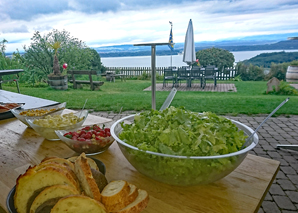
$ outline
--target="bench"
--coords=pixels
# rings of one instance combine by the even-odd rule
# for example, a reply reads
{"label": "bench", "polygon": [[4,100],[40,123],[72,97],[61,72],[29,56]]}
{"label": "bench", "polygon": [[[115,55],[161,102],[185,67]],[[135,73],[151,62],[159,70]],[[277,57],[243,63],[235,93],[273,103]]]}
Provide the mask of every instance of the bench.
{"label": "bench", "polygon": [[[73,88],[76,89],[81,88],[82,86],[82,84],[90,84],[91,91],[92,90],[99,90],[100,88],[104,83],[103,81],[93,81],[92,76],[93,75],[99,76],[98,75],[97,71],[91,71],[77,70],[73,70],[71,71],[67,71],[67,74],[69,74],[73,77],[70,78],[72,79],[68,81],[71,83],[73,83]],[[89,76],[89,80],[77,80],[75,79],[75,75],[87,75]]]}
{"label": "bench", "polygon": [[106,71],[106,73],[104,74],[102,74],[102,76],[106,76],[106,80],[111,82],[115,82],[115,78],[119,77],[121,80],[122,82],[123,80],[126,81],[126,75],[124,74],[116,74],[116,72],[114,71]]}

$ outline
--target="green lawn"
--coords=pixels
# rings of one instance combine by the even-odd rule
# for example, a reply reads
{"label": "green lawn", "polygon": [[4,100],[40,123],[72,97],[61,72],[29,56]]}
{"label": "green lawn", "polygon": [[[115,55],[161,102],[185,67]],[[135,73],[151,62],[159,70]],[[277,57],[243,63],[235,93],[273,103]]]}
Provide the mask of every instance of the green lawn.
{"label": "green lawn", "polygon": [[[22,94],[33,96],[60,102],[67,102],[67,108],[80,109],[83,105],[87,97],[88,101],[85,108],[97,111],[110,111],[119,112],[122,106],[122,111],[129,110],[134,110],[138,111],[151,109],[151,91],[142,91],[151,85],[151,80],[128,80],[122,83],[118,78],[115,83],[106,81],[99,91],[90,91],[90,88],[87,86],[82,89],[73,90],[70,84],[69,89],[64,91],[60,90],[54,90],[48,87],[30,87],[20,84],[20,90]],[[209,111],[219,114],[226,114],[230,113],[235,114],[268,114],[274,110],[280,103],[288,97],[280,95],[268,95],[264,94],[267,88],[265,81],[248,82],[246,81],[239,82],[235,81],[229,81],[228,83],[234,83],[238,92],[208,92],[178,91],[171,105],[176,106],[184,106],[186,109],[198,112]],[[285,114],[298,114],[298,96],[290,96],[290,100],[274,114],[276,115]],[[156,91],[156,108],[159,109],[165,100],[169,93],[168,91]],[[5,84],[2,89],[9,91],[17,92],[16,86]]]}

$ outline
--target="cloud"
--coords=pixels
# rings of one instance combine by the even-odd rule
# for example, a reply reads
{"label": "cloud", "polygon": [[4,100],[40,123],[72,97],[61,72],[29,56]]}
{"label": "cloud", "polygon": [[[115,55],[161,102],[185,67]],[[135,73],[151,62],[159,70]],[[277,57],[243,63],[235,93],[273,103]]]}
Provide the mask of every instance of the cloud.
{"label": "cloud", "polygon": [[4,31],[3,29],[3,33],[25,33],[29,32],[27,26],[23,25],[19,25],[21,26],[18,26],[14,27],[16,26],[11,26],[11,28],[6,28]]}
{"label": "cloud", "polygon": [[[167,42],[170,29],[169,21],[173,22],[174,43],[184,42],[189,19],[193,21],[195,37],[195,42],[238,38],[256,35],[263,35],[289,33],[297,32],[298,14],[298,0],[271,0],[269,5],[268,1],[252,0],[235,0],[225,1],[207,0],[203,1],[163,0],[156,1],[148,0],[91,0],[87,2],[83,0],[53,0],[48,2],[37,0],[14,0],[0,0],[0,41],[3,37],[8,40],[7,49],[15,48],[17,42],[21,45],[28,45],[35,31],[40,31],[43,36],[53,29],[66,30],[74,37],[79,39],[94,47],[112,44],[131,44],[147,42]],[[14,46],[9,45],[14,42]]]}
{"label": "cloud", "polygon": [[92,14],[100,12],[106,12],[111,11],[115,12],[121,10],[132,10],[149,7],[154,8],[170,4],[181,4],[187,2],[194,2],[194,0],[185,0],[187,1],[179,0],[159,0],[157,5],[156,1],[148,0],[90,0],[86,2],[85,0],[53,0],[49,1],[35,0],[19,0],[15,1],[7,0],[1,0],[0,5],[0,13],[3,18],[9,18],[15,20],[31,20],[42,14],[57,14],[62,13],[66,11],[71,11],[80,12],[88,14]]}

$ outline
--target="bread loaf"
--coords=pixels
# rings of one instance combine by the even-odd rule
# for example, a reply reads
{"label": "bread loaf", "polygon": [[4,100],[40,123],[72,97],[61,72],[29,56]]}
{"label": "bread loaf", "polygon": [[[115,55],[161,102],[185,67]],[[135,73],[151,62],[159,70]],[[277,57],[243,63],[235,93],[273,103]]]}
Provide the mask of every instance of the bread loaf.
{"label": "bread loaf", "polygon": [[47,187],[42,191],[40,192],[33,202],[30,209],[30,213],[49,213],[52,208],[58,201],[61,198],[69,195],[73,195],[80,194],[76,189],[70,186],[66,185],[52,185],[54,186]]}
{"label": "bread loaf", "polygon": [[41,191],[46,187],[59,184],[65,184],[70,186],[79,191],[79,184],[69,173],[62,169],[50,166],[49,167],[45,167],[37,171],[36,172],[35,167],[29,167],[25,173],[17,178],[16,189],[14,197],[14,203],[16,210],[20,213],[24,213],[29,212],[32,203],[34,199],[38,194]]}
{"label": "bread loaf", "polygon": [[52,207],[51,213],[107,213],[107,212],[103,204],[89,197],[81,195],[70,195],[60,199],[53,208]]}
{"label": "bread loaf", "polygon": [[101,195],[98,187],[95,180],[92,175],[91,169],[88,163],[88,161],[84,153],[83,152],[75,161],[75,166],[74,164],[75,169],[75,173],[80,183],[82,189],[86,195],[98,201],[101,201]]}

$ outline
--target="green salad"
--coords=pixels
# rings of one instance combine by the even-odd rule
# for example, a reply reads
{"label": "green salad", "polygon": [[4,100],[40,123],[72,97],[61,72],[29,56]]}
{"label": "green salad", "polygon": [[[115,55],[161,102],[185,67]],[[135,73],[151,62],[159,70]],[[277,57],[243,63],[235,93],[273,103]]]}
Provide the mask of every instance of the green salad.
{"label": "green salad", "polygon": [[210,112],[196,113],[186,110],[182,107],[178,108],[170,107],[162,111],[152,110],[147,112],[143,112],[134,117],[134,123],[130,124],[121,124],[123,131],[119,134],[119,138],[125,142],[142,150],[147,151],[151,151],[166,154],[184,156],[209,156],[222,155],[234,152],[239,151],[244,143],[247,136],[245,135],[243,131],[239,131],[237,126],[228,119]]}
{"label": "green salad", "polygon": [[[140,149],[135,150],[120,144],[120,148],[127,159],[139,172],[158,181],[173,185],[185,186],[211,183],[226,176],[236,168],[243,160],[247,153],[239,155],[221,158],[202,159],[188,158],[178,156],[214,156],[222,155],[238,151],[244,143],[247,135],[228,119],[210,112],[200,113],[189,112],[182,107],[178,108],[170,107],[161,112],[154,110],[148,112],[144,112],[134,116],[134,122],[130,124],[121,123],[122,130],[118,136],[121,140]],[[173,157],[158,155],[145,152],[149,151],[177,156]]]}

